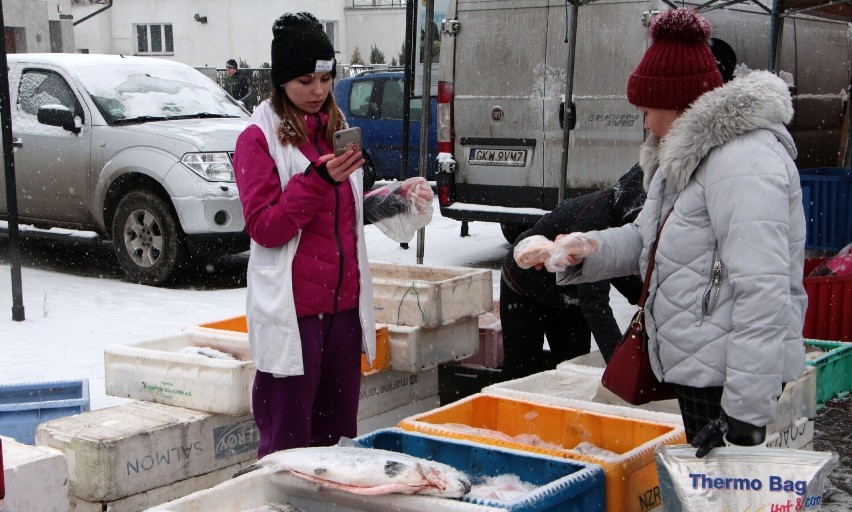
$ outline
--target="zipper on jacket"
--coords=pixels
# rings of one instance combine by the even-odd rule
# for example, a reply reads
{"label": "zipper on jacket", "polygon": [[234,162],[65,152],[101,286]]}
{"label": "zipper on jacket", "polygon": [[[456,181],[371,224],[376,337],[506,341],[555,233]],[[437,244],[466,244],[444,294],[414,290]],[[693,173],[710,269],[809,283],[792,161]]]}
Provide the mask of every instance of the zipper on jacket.
{"label": "zipper on jacket", "polygon": [[335,290],[333,306],[333,313],[337,313],[338,298],[342,287],[342,283],[344,275],[344,256],[343,247],[340,239],[339,224],[339,202],[340,198],[339,191],[339,187],[334,187],[335,203],[334,232],[336,245],[338,249],[339,267],[338,282]]}
{"label": "zipper on jacket", "polygon": [[[337,314],[339,295],[342,287],[342,283],[344,275],[344,253],[342,243],[340,239],[339,223],[340,203],[339,189],[336,185],[334,188],[335,203],[334,220],[334,236],[338,251],[339,267],[338,280],[334,295],[332,312]],[[318,155],[322,155],[319,143],[319,137],[321,125],[321,118],[319,113],[315,113],[316,129],[314,135],[314,144]]]}
{"label": "zipper on jacket", "polygon": [[702,304],[702,311],[705,316],[712,315],[718,302],[722,279],[723,267],[720,258],[717,256],[718,252],[718,242],[714,250],[714,259],[711,271],[710,281],[703,295]]}

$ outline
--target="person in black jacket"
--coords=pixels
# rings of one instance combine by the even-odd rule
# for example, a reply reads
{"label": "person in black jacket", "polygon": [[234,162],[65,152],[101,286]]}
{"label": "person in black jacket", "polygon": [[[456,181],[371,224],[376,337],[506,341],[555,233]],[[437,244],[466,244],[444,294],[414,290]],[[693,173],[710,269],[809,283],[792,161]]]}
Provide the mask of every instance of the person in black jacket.
{"label": "person in black jacket", "polygon": [[240,101],[245,105],[247,109],[252,110],[251,97],[253,92],[249,76],[239,70],[237,62],[233,59],[228,59],[226,66],[226,70],[230,79],[230,84],[231,88],[230,92],[231,96]]}
{"label": "person in black jacket", "polygon": [[[633,304],[637,304],[643,281],[636,275],[574,286],[558,286],[554,274],[544,269],[521,269],[513,258],[514,246],[521,240],[534,235],[541,235],[552,240],[559,234],[581,231],[598,230],[622,225],[633,221],[644,203],[643,174],[638,163],[612,186],[599,191],[563,201],[554,210],[543,217],[529,230],[520,235],[504,259],[500,295],[500,312],[503,334],[504,363],[501,379],[515,379],[555,367],[558,363],[590,352],[592,332],[604,358],[607,362],[622,336],[609,304],[610,283]],[[551,351],[549,356],[543,349],[545,334]]]}

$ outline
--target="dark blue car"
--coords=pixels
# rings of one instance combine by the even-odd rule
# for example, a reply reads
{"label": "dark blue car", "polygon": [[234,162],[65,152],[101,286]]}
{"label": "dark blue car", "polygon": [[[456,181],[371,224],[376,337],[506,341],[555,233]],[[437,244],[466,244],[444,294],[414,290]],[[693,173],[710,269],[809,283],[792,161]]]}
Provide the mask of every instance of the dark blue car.
{"label": "dark blue car", "polygon": [[[367,73],[338,80],[334,88],[334,95],[350,126],[361,127],[365,157],[365,187],[372,184],[368,175],[372,173],[377,180],[400,179],[402,162],[402,132],[404,75],[402,71],[380,71]],[[420,134],[420,123],[422,112],[422,98],[412,98],[411,103],[411,113],[408,170],[405,177],[419,176]],[[435,180],[437,149],[436,118],[436,98],[431,100],[431,120],[429,134],[428,168],[426,174],[427,180]]]}

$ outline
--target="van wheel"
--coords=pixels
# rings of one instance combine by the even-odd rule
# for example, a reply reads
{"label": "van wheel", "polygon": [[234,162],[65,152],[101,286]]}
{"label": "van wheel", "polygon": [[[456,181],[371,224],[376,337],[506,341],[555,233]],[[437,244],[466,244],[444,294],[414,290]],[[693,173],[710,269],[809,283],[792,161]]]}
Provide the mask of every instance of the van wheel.
{"label": "van wheel", "polygon": [[362,167],[363,171],[363,190],[365,193],[370,190],[375,184],[377,177],[375,169],[372,161],[369,155],[364,151],[361,152],[365,161]]}
{"label": "van wheel", "polygon": [[170,206],[157,195],[149,191],[132,191],[122,198],[117,207],[112,224],[112,238],[118,261],[128,278],[134,282],[154,286],[161,285],[173,277],[176,269],[186,259],[186,251],[184,235]]}
{"label": "van wheel", "polygon": [[502,233],[504,237],[510,244],[514,244],[518,237],[519,236],[526,231],[532,227],[524,224],[515,224],[501,223],[500,225]]}

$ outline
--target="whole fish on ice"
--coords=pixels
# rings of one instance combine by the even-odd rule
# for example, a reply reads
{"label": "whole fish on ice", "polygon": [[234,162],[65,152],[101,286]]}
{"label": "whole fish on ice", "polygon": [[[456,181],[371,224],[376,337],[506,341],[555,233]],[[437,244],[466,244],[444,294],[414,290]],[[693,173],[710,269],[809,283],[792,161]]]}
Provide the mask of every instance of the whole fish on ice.
{"label": "whole fish on ice", "polygon": [[445,497],[460,497],[469,492],[471,487],[468,477],[462,472],[448,465],[397,452],[370,448],[333,446],[329,447],[298,448],[279,451],[266,456],[256,464],[271,467],[276,471],[288,471],[294,475],[331,488],[339,489],[358,494],[371,495],[395,493],[431,495]]}

